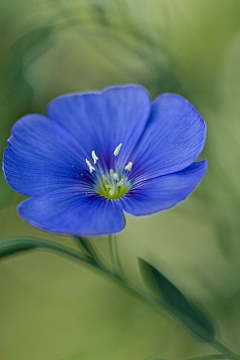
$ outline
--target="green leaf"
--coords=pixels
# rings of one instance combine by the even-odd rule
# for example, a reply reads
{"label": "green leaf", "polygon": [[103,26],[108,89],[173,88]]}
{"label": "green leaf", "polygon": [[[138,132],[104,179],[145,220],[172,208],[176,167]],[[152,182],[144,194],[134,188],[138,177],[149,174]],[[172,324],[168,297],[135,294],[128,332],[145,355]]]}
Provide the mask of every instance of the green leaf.
{"label": "green leaf", "polygon": [[85,238],[78,236],[76,236],[74,237],[79,246],[84,249],[88,254],[92,256],[91,251],[91,249],[89,241],[87,238]]}
{"label": "green leaf", "polygon": [[92,242],[88,239],[83,237],[77,236],[74,237],[80,247],[84,249],[91,258],[94,265],[103,270],[105,269],[106,270],[105,266],[102,261],[100,256],[91,243]]}
{"label": "green leaf", "polygon": [[207,316],[194,304],[187,299],[174,284],[173,284],[162,274],[151,265],[145,261],[139,258],[139,264],[141,272],[145,281],[160,298],[165,301],[167,307],[171,313],[183,323],[190,332],[196,336],[199,340],[207,342],[213,342],[215,333],[213,325]]}

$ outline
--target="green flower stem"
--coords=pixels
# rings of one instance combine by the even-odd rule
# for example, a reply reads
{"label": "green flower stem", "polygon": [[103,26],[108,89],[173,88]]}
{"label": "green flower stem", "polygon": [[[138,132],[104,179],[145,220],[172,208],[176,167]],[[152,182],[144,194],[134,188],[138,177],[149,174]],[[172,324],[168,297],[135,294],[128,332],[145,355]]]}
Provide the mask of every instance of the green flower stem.
{"label": "green flower stem", "polygon": [[[221,354],[211,354],[213,355],[208,355],[196,357],[193,357],[185,359],[186,360],[212,360],[223,359],[227,359],[225,360],[229,359],[229,357],[225,355]],[[145,359],[148,360],[168,360],[163,358],[157,357],[152,357],[150,358]]]}
{"label": "green flower stem", "polygon": [[223,359],[228,359],[230,358],[226,355],[222,354],[214,354],[212,355],[201,356],[199,357],[188,358],[185,360],[208,360]]}
{"label": "green flower stem", "polygon": [[93,261],[91,257],[87,255],[82,254],[75,250],[60,244],[47,240],[36,238],[17,237],[15,238],[9,238],[0,240],[0,259],[14,254],[19,252],[28,251],[39,248],[52,250],[75,259],[89,265],[93,265]]}
{"label": "green flower stem", "polygon": [[229,359],[238,360],[240,359],[240,355],[238,355],[236,354],[225,345],[220,342],[221,341],[215,340],[212,346],[221,353],[228,356]]}
{"label": "green flower stem", "polygon": [[123,276],[123,272],[121,264],[118,253],[117,246],[116,235],[114,234],[112,234],[108,236],[109,249],[111,260],[113,267],[114,271],[120,278]]}

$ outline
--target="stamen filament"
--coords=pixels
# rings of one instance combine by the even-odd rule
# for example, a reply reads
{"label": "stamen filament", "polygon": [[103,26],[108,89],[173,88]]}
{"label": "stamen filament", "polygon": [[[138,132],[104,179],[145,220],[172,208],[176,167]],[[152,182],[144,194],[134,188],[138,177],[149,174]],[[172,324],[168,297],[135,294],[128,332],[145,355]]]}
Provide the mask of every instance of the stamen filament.
{"label": "stamen filament", "polygon": [[95,168],[87,158],[85,160],[87,165],[88,165],[90,173],[91,173],[96,170],[95,169]]}
{"label": "stamen filament", "polygon": [[118,183],[117,181],[117,187],[119,187],[123,185],[124,181],[122,178]]}

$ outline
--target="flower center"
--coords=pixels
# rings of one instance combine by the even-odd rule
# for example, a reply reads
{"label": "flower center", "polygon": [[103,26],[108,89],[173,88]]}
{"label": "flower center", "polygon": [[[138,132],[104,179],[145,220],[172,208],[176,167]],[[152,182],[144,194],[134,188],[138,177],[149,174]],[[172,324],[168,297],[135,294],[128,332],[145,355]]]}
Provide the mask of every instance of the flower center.
{"label": "flower center", "polygon": [[[92,155],[93,165],[87,158],[85,159],[88,169],[90,173],[94,178],[94,191],[99,194],[109,199],[115,199],[120,198],[124,195],[131,189],[132,185],[127,176],[127,174],[131,171],[133,166],[132,162],[128,162],[126,166],[122,170],[117,170],[117,164],[114,160],[115,167],[115,171],[114,169],[104,170],[98,162],[99,159],[94,149],[91,154]],[[121,142],[114,150],[113,154],[116,160],[122,146]]]}

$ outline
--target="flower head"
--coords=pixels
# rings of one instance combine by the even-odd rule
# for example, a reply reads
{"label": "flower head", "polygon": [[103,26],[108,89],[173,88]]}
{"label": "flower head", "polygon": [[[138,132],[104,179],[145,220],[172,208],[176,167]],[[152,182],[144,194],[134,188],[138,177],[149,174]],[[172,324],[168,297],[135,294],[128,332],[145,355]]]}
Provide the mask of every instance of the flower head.
{"label": "flower head", "polygon": [[18,211],[23,218],[32,225],[53,233],[59,233],[79,235],[95,235],[119,232],[125,225],[124,212],[137,216],[150,214],[170,208],[186,198],[199,183],[206,171],[207,165],[206,160],[195,162],[204,145],[206,133],[206,126],[200,115],[189,102],[179,95],[171,94],[159,95],[152,104],[148,93],[143,87],[136,85],[109,87],[101,92],[78,93],[59,97],[52,101],[48,107],[46,116],[35,114],[24,116],[14,125],[8,146],[5,151],[3,168],[7,182],[15,190],[30,197],[19,205]]}

